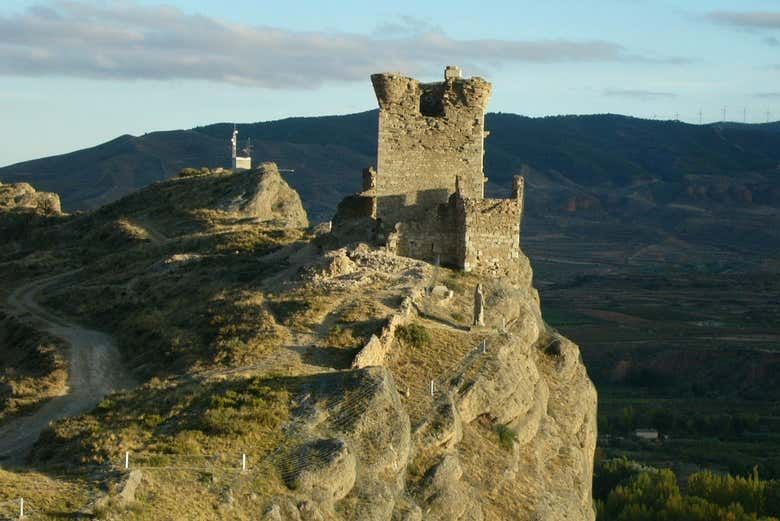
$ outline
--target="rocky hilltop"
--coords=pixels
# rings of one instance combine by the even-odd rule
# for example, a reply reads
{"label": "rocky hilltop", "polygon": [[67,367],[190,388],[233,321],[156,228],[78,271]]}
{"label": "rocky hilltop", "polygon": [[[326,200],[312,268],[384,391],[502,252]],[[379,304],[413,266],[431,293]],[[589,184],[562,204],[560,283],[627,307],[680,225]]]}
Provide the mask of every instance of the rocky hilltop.
{"label": "rocky hilltop", "polygon": [[[511,198],[486,198],[483,165],[484,113],[492,87],[483,78],[464,78],[458,66],[447,66],[441,83],[425,83],[390,72],[371,76],[379,104],[378,166],[363,169],[363,190],[344,200],[332,222],[311,228],[301,200],[272,162],[253,170],[190,169],[90,213],[29,222],[0,256],[0,277],[11,313],[67,341],[69,392],[25,417],[0,423],[0,461],[17,461],[27,453],[26,472],[0,472],[0,501],[14,498],[5,490],[41,490],[38,480],[47,479],[48,496],[30,496],[31,503],[58,516],[75,509],[109,519],[263,519],[267,521],[442,521],[595,519],[591,495],[596,435],[596,394],[576,346],[544,322],[529,260],[521,248],[525,179],[515,175]],[[69,471],[53,480],[44,474],[63,467]]]}
{"label": "rocky hilltop", "polygon": [[[97,512],[109,519],[157,519],[160,511],[172,512],[170,519],[250,519],[353,520],[592,519],[591,483],[596,431],[596,396],[576,346],[544,324],[528,258],[518,257],[518,276],[510,280],[490,279],[394,254],[368,243],[343,244],[333,235],[300,228],[307,222],[298,198],[270,164],[257,171],[233,174],[209,172],[159,183],[93,213],[51,222],[1,255],[3,288],[37,287],[34,298],[51,313],[111,333],[122,356],[121,369],[142,384],[108,396],[93,410],[58,421],[42,434],[21,472],[0,470],[0,489],[5,495],[46,483],[46,493],[27,499],[32,504]],[[472,327],[474,290],[482,282],[485,302],[484,326]],[[247,453],[248,471],[235,474],[235,457]],[[53,480],[44,473],[64,465],[72,471]],[[121,464],[126,450],[132,455],[128,482]],[[96,473],[94,464],[106,465],[117,471]],[[60,279],[36,284],[53,274]]]}
{"label": "rocky hilltop", "polygon": [[383,305],[391,294],[400,305],[388,308],[381,327],[357,353],[349,370],[317,375],[304,395],[296,398],[295,425],[288,431],[278,464],[288,489],[272,500],[265,519],[382,519],[429,520],[522,519],[592,519],[591,485],[596,433],[596,395],[575,345],[546,326],[539,310],[538,295],[531,285],[531,266],[523,259],[522,283],[486,282],[486,301],[490,303],[485,327],[469,328],[472,309],[471,296],[479,279],[390,254],[362,245],[332,251],[299,271],[302,277],[284,283],[287,292],[295,294],[303,288],[324,294],[376,295],[361,302],[364,307]]}

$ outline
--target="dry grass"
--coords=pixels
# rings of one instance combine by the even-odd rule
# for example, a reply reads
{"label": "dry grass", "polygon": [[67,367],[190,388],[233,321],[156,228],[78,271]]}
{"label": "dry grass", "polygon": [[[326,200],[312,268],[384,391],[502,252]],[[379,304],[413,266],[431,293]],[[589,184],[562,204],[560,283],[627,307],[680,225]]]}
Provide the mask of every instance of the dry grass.
{"label": "dry grass", "polygon": [[397,387],[403,391],[409,390],[410,398],[406,400],[406,406],[413,424],[420,421],[430,414],[433,402],[430,391],[430,383],[432,379],[440,386],[444,376],[451,373],[451,369],[459,364],[468,352],[481,342],[483,334],[462,332],[450,329],[431,321],[419,320],[418,324],[424,326],[430,336],[430,345],[419,348],[399,342],[391,352],[388,364],[396,380]]}
{"label": "dry grass", "polygon": [[26,511],[30,513],[30,519],[60,519],[84,507],[98,490],[98,485],[85,479],[62,477],[57,478],[38,472],[10,472],[0,469],[0,519],[16,519],[19,512],[19,498],[25,498]]}
{"label": "dry grass", "polygon": [[45,400],[64,393],[67,385],[67,362],[64,355],[64,345],[59,339],[36,330],[10,316],[0,313],[0,422],[11,416],[26,412],[42,404]]}
{"label": "dry grass", "polygon": [[211,382],[177,381],[153,381],[134,390],[110,396],[102,401],[95,410],[88,414],[58,422],[45,432],[34,453],[35,461],[40,464],[98,464],[120,462],[125,451],[141,454],[147,453],[192,456],[221,454],[236,461],[239,455],[245,452],[258,460],[276,447],[282,436],[282,426],[289,418],[289,394],[274,378],[253,377]]}
{"label": "dry grass", "polygon": [[328,332],[325,342],[328,346],[347,348],[359,348],[366,344],[372,335],[380,333],[388,316],[392,313],[391,309],[372,299],[367,299],[363,297],[359,297],[342,305],[336,316],[334,325]]}
{"label": "dry grass", "polygon": [[[516,455],[502,447],[493,426],[481,425],[478,421],[464,426],[464,439],[459,445],[459,455],[463,470],[463,479],[482,492],[480,497],[485,519],[531,519],[533,508],[538,498],[544,494],[544,490],[534,490],[533,483],[535,479],[525,477],[530,471],[529,462],[523,462],[522,450]],[[520,458],[518,468],[514,468],[516,456]]]}
{"label": "dry grass", "polygon": [[126,507],[115,506],[102,514],[99,518],[141,521],[179,520],[210,521],[214,519],[249,520],[257,519],[258,512],[266,510],[273,496],[284,492],[286,488],[275,469],[267,466],[251,469],[245,473],[235,470],[214,469],[192,470],[160,469],[143,469],[143,479],[136,493],[136,502]]}

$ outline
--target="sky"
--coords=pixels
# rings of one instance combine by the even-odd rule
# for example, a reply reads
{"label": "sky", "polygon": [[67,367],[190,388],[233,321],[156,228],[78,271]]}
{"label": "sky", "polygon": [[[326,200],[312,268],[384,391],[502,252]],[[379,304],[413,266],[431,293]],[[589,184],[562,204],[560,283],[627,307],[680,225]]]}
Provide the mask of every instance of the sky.
{"label": "sky", "polygon": [[486,1],[396,0],[392,2],[341,1],[183,0],[1,0],[0,5],[0,166],[93,146],[123,134],[139,135],[158,130],[181,129],[218,122],[248,123],[289,117],[352,113],[377,107],[369,77],[372,72],[397,71],[428,82],[442,79],[445,64],[461,65],[465,76],[479,75],[494,83],[489,110],[535,116],[570,114],[617,113],[645,118],[678,119],[693,123],[719,121],[726,120],[756,122],[780,119],[780,2],[776,0],[604,0]]}

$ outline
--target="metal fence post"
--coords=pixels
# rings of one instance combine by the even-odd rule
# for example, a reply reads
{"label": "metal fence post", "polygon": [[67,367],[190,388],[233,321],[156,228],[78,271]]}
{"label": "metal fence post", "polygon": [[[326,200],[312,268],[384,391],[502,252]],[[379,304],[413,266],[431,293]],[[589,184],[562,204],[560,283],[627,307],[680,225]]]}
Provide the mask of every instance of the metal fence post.
{"label": "metal fence post", "polygon": [[129,469],[129,451],[126,451],[125,454],[125,460],[124,467],[126,470]]}
{"label": "metal fence post", "polygon": [[244,471],[244,473],[247,469],[246,466],[247,468],[246,462],[247,464],[246,455],[247,454],[242,454],[242,471]]}
{"label": "metal fence post", "polygon": [[22,498],[20,498],[20,508],[19,519],[23,519],[25,517],[24,510],[24,499]]}

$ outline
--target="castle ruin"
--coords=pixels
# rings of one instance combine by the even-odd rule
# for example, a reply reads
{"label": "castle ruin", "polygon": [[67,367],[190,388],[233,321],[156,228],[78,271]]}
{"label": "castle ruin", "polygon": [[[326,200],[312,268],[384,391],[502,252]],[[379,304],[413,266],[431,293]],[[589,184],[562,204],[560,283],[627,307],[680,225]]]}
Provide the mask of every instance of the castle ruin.
{"label": "castle ruin", "polygon": [[486,179],[483,170],[485,128],[484,115],[492,90],[491,84],[480,77],[462,78],[459,67],[447,66],[443,82],[425,83],[394,73],[373,74],[371,79],[379,105],[377,168],[364,169],[362,192],[346,199],[340,204],[334,227],[352,218],[370,218],[374,224],[375,239],[386,244],[393,253],[493,276],[511,275],[515,271],[520,252],[520,225],[523,209],[523,179],[515,176],[512,199],[486,199],[484,195]]}

